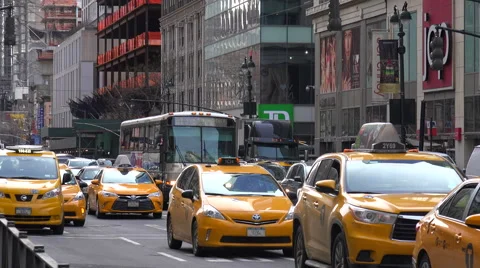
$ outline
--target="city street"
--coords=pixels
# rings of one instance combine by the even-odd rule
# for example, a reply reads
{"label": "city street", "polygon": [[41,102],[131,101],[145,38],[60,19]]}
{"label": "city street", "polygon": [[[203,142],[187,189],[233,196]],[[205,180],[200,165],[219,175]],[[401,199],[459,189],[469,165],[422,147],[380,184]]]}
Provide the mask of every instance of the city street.
{"label": "city street", "polygon": [[44,245],[47,253],[59,263],[69,263],[70,267],[87,268],[122,268],[133,267],[137,268],[164,267],[190,267],[194,266],[200,268],[221,267],[238,268],[247,266],[261,268],[266,267],[285,268],[294,266],[293,258],[285,258],[281,251],[243,251],[233,250],[229,252],[216,251],[203,258],[193,256],[190,245],[185,243],[180,250],[172,250],[168,248],[166,239],[165,216],[161,219],[156,219],[139,216],[111,216],[106,219],[99,220],[93,216],[88,216],[85,227],[75,227],[68,225],[65,229],[64,235],[60,236],[51,235],[49,230],[29,232],[28,237],[34,243]]}

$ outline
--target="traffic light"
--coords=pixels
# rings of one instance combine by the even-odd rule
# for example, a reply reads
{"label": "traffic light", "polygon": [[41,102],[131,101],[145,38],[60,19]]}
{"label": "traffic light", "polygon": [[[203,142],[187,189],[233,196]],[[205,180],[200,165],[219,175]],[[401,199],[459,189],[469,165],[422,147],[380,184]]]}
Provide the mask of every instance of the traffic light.
{"label": "traffic light", "polygon": [[8,16],[5,18],[4,31],[5,29],[4,41],[4,45],[11,46],[12,46],[16,45],[15,26],[15,20],[13,16]]}
{"label": "traffic light", "polygon": [[12,111],[12,104],[14,104],[10,101],[9,100],[5,100],[5,111]]}
{"label": "traffic light", "polygon": [[340,5],[339,0],[330,0],[329,7],[329,18],[327,28],[328,31],[341,31],[342,29],[342,24],[340,16]]}
{"label": "traffic light", "polygon": [[444,43],[443,38],[439,36],[439,34],[437,30],[433,39],[430,43],[430,58],[432,62],[431,64],[431,68],[438,71],[443,70],[443,66],[444,50],[443,52]]}

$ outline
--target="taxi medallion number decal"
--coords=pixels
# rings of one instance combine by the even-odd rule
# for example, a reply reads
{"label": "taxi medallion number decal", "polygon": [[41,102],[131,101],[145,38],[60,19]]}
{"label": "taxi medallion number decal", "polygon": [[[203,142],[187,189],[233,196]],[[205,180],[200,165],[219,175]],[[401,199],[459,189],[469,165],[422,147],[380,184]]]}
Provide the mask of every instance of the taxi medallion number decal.
{"label": "taxi medallion number decal", "polygon": [[31,208],[19,207],[17,209],[16,207],[15,213],[16,211],[16,215],[20,215],[27,216],[31,215]]}
{"label": "taxi medallion number decal", "polygon": [[265,237],[265,229],[263,228],[247,228],[247,236],[250,237]]}
{"label": "taxi medallion number decal", "polygon": [[127,205],[129,206],[127,207],[139,207],[139,201],[135,200],[130,200]]}

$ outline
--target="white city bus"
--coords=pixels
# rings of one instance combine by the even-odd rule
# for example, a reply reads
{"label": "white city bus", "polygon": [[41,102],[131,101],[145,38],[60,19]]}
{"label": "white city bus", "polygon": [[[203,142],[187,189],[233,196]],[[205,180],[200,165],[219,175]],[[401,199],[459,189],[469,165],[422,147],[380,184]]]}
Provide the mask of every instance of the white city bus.
{"label": "white city bus", "polygon": [[215,163],[219,157],[235,157],[237,153],[237,135],[235,118],[230,115],[210,112],[186,111],[166,114],[124,121],[120,128],[120,154],[128,155],[132,164],[147,170],[153,175],[163,180],[162,190],[166,206],[168,201],[168,194],[177,177],[187,165],[195,163]]}

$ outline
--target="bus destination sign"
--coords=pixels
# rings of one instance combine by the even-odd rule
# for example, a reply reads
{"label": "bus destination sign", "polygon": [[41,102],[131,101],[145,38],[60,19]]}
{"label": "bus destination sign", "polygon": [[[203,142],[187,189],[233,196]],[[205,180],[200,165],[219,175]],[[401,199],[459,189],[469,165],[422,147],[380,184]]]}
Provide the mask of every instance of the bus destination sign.
{"label": "bus destination sign", "polygon": [[228,118],[205,117],[199,117],[183,116],[173,117],[173,126],[189,126],[210,127],[228,127]]}

